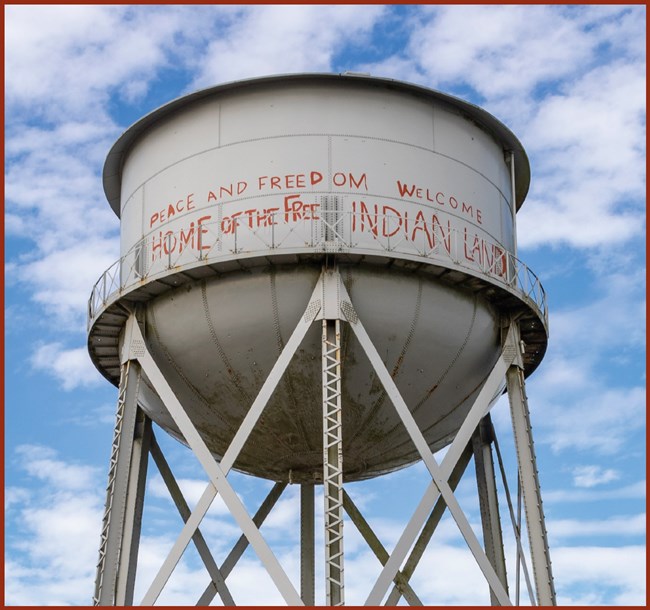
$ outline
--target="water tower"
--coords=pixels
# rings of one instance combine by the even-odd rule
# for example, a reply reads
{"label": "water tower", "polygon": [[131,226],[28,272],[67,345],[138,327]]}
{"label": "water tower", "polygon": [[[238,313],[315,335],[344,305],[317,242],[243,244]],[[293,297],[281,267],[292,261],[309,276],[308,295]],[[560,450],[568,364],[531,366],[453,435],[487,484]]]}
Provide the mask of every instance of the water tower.
{"label": "water tower", "polygon": [[[515,217],[529,186],[529,164],[519,141],[504,125],[482,109],[439,92],[397,81],[350,73],[277,76],[224,84],[180,98],[150,113],[127,130],[111,149],[104,167],[104,190],[121,222],[121,257],[97,282],[89,302],[89,353],[99,371],[120,389],[94,600],[96,605],[132,605],[148,458],[152,455],[186,524],[141,603],[153,605],[189,542],[194,541],[212,580],[195,598],[205,606],[218,594],[225,605],[235,604],[226,580],[246,544],[252,547],[288,605],[344,604],[344,511],[358,527],[383,565],[379,578],[368,586],[368,605],[388,603],[420,601],[407,581],[445,509],[451,513],[485,577],[493,605],[509,605],[489,409],[505,388],[509,394],[521,493],[525,509],[533,585],[522,562],[534,604],[553,605],[555,596],[524,384],[545,353],[548,332],[545,294],[536,276],[517,258]],[[422,459],[432,481],[391,554],[380,545],[343,486],[399,469]],[[301,485],[301,587],[291,583],[258,527],[287,484]],[[210,481],[195,509],[190,511],[156,441],[152,421],[189,447],[204,468]],[[218,493],[242,531],[242,544],[219,567],[197,527]],[[250,516],[226,477],[231,469],[276,482],[255,518]],[[454,489],[473,455],[482,521],[482,545],[454,496]],[[314,599],[314,488],[324,486],[325,601]],[[514,523],[521,559],[521,524]],[[448,446],[441,464],[433,455]]]}

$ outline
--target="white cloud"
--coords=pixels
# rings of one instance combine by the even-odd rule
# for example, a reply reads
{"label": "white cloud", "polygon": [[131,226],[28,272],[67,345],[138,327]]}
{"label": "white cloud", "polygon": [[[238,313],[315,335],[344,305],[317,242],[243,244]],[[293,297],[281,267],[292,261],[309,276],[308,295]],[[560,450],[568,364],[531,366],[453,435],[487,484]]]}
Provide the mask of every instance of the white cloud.
{"label": "white cloud", "polygon": [[598,293],[595,298],[585,303],[551,311],[551,317],[552,346],[572,356],[592,352],[591,357],[605,356],[606,348],[628,349],[642,347],[645,342],[645,300],[644,296],[645,274],[643,268],[629,264],[621,268],[617,266],[615,256],[609,260],[614,264],[610,269],[594,270],[595,278],[590,287]]}
{"label": "white cloud", "polygon": [[419,21],[414,20],[408,48],[365,68],[376,74],[386,70],[391,75],[406,75],[425,84],[465,96],[474,91],[481,104],[503,121],[517,134],[531,158],[532,180],[528,200],[517,217],[520,246],[563,243],[582,248],[625,242],[629,238],[644,235],[645,155],[645,9],[640,7],[610,7],[506,6],[489,5],[433,7],[422,8]]}
{"label": "white cloud", "polygon": [[489,605],[489,588],[474,558],[466,548],[436,543],[434,535],[434,541],[427,549],[413,576],[411,583],[415,591],[425,604],[430,603],[443,606],[451,606],[458,605],[475,607]]}
{"label": "white cloud", "polygon": [[[604,379],[597,371],[603,364],[594,354],[594,346],[588,342],[582,348],[584,354],[574,356],[567,354],[549,354],[538,371],[527,382],[528,401],[535,432],[535,443],[550,447],[553,452],[577,459],[570,454],[576,451],[596,457],[617,455],[624,450],[627,457],[633,457],[632,450],[640,458],[640,450],[634,441],[645,429],[646,390],[642,385],[620,384]],[[497,405],[491,412],[497,431],[510,434],[509,408],[501,402],[503,409]],[[577,480],[584,486],[612,480],[612,471],[597,471],[590,480],[586,470]]]}
{"label": "white cloud", "polygon": [[11,151],[7,163],[6,192],[6,207],[11,220],[7,234],[22,237],[20,254],[15,254],[7,270],[10,278],[31,290],[34,299],[57,324],[81,330],[85,328],[85,303],[98,276],[118,257],[119,247],[117,235],[118,221],[106,203],[100,201],[101,182],[98,171],[100,142],[104,142],[107,150],[107,128],[88,130],[86,124],[65,123],[52,132],[45,128],[32,128],[22,137],[21,133],[9,133],[7,142]]}
{"label": "white cloud", "polygon": [[530,399],[530,408],[536,423],[536,441],[549,445],[555,451],[592,451],[594,455],[610,455],[624,448],[633,436],[642,431],[645,425],[645,391],[643,379],[639,376],[622,383],[619,377],[620,367],[628,367],[629,375],[638,375],[636,365],[642,357],[645,341],[644,270],[635,266],[633,255],[609,256],[605,252],[584,260],[594,274],[588,288],[597,295],[592,299],[571,300],[579,304],[551,310],[549,348],[541,367],[527,382]]}
{"label": "white cloud", "polygon": [[576,66],[589,58],[591,42],[575,21],[567,18],[558,10],[544,6],[453,6],[432,10],[432,18],[411,38],[411,50],[413,55],[436,85],[444,85],[464,80],[485,97],[495,97],[526,94],[541,82],[557,79],[572,73]]}
{"label": "white cloud", "polygon": [[562,396],[561,390],[548,402],[537,401],[536,410],[545,414],[545,423],[540,422],[539,427],[543,426],[544,433],[540,440],[549,445],[554,451],[573,450],[587,451],[600,455],[611,455],[623,449],[632,434],[643,430],[645,425],[645,389],[641,387],[628,388],[596,389],[593,393],[570,397],[572,403],[569,410],[566,406],[566,396]]}
{"label": "white cloud", "polygon": [[282,495],[275,505],[272,512],[264,522],[264,531],[275,537],[280,536],[287,536],[287,533],[300,521],[299,498],[298,488],[294,486],[290,486],[284,490]]}
{"label": "white cloud", "polygon": [[[187,7],[71,6],[55,5],[51,6],[9,6],[6,11],[7,37],[6,70],[7,100],[9,105],[18,104],[36,111],[51,120],[58,121],[58,114],[64,110],[66,115],[107,116],[110,92],[122,93],[126,99],[134,99],[144,94],[160,69],[172,65],[171,57],[177,52],[186,53],[185,25],[196,15],[204,13],[206,9]],[[187,27],[189,42],[200,27]]]}
{"label": "white cloud", "polygon": [[56,378],[61,384],[64,390],[70,391],[79,387],[98,385],[105,382],[90,360],[86,347],[67,349],[60,343],[46,343],[37,347],[32,356],[31,363],[35,369],[44,371]]}
{"label": "white cloud", "polygon": [[[206,480],[191,479],[185,478],[175,478],[189,507],[192,509],[206,490],[208,484]],[[172,499],[168,490],[160,474],[157,473],[148,480],[148,489],[151,496],[167,500],[171,503]],[[210,508],[209,515],[224,515],[228,514],[228,509],[219,495],[218,495],[213,502]]]}
{"label": "white cloud", "polygon": [[29,476],[44,482],[37,490],[30,487],[14,488],[12,510],[8,513],[6,543],[9,558],[5,567],[6,603],[10,605],[82,605],[90,603],[96,562],[102,511],[102,500],[97,483],[98,472],[93,468],[67,462],[61,459],[55,451],[43,446],[20,446],[16,452],[20,463]]}
{"label": "white cloud", "polygon": [[101,193],[100,166],[118,131],[109,119],[100,116],[91,121],[65,114],[55,125],[32,124],[13,117],[7,128],[7,153],[6,194],[14,214],[39,213],[39,217],[32,219],[29,236],[35,234],[36,238],[49,238],[47,244],[38,246],[47,250],[51,243],[69,242],[74,235],[70,235],[63,229],[74,229],[77,235],[92,228],[101,234],[105,229],[105,219],[110,218],[107,204],[98,205]]}
{"label": "white cloud", "polygon": [[614,481],[620,478],[620,473],[613,469],[607,469],[597,465],[587,465],[585,466],[575,466],[572,471],[575,486],[583,488],[589,488],[606,483]]}
{"label": "white cloud", "polygon": [[601,520],[573,519],[551,519],[547,521],[547,529],[552,540],[551,547],[555,546],[553,540],[580,537],[588,537],[592,538],[602,536],[644,536],[646,529],[646,514],[616,516]]}
{"label": "white cloud", "polygon": [[645,152],[645,65],[639,62],[634,64],[611,64],[593,70],[565,87],[565,92],[542,99],[522,134],[533,163],[533,179],[529,199],[519,215],[518,222],[522,245],[532,246],[542,243],[562,241],[580,247],[619,243],[644,234]]}
{"label": "white cloud", "polygon": [[646,481],[640,481],[620,488],[602,490],[600,489],[577,490],[565,489],[545,490],[543,494],[543,499],[545,503],[596,503],[606,501],[611,501],[618,503],[624,500],[643,500],[646,496]]}
{"label": "white cloud", "polygon": [[646,392],[643,386],[616,386],[599,381],[595,374],[592,362],[579,362],[579,374],[585,383],[567,384],[548,385],[548,380],[557,380],[556,367],[551,366],[548,377],[545,370],[540,371],[540,375],[528,383],[531,410],[536,426],[536,441],[549,446],[555,452],[582,451],[598,456],[610,456],[635,445],[629,443],[635,435],[643,432],[645,425]]}
{"label": "white cloud", "polygon": [[646,564],[646,549],[642,546],[624,546],[613,548],[589,546],[561,547],[553,549],[552,555],[554,575],[558,592],[558,605],[571,605],[585,601],[575,598],[574,590],[582,586],[590,595],[589,605],[645,605],[646,597],[645,586]]}
{"label": "white cloud", "polygon": [[61,489],[65,491],[82,490],[92,487],[96,480],[97,470],[93,467],[70,464],[58,458],[57,452],[50,448],[38,445],[21,445],[16,450],[16,454],[19,459],[24,470],[30,475],[45,481],[57,489]]}
{"label": "white cloud", "polygon": [[5,513],[11,510],[13,506],[20,505],[25,502],[29,499],[29,491],[26,489],[18,487],[8,487],[4,489],[5,495],[4,501],[5,503]]}
{"label": "white cloud", "polygon": [[[114,37],[115,12],[99,6],[87,6],[83,7],[61,6],[38,7],[30,6],[11,6],[6,9],[7,34],[6,43],[8,51],[6,58],[7,86],[8,99],[28,100],[43,99],[53,91],[59,95],[69,89],[70,81],[81,82],[78,71],[84,47],[88,47],[86,54],[96,52],[98,46]],[[96,69],[87,75],[90,79],[97,78],[104,71]]]}
{"label": "white cloud", "polygon": [[[157,602],[159,604],[169,606],[190,605],[195,603],[210,580],[208,574],[204,568],[190,565],[184,557],[179,563]],[[168,537],[163,535],[156,536],[142,536],[138,557],[138,574],[134,594],[134,605],[139,605],[174,541]]]}
{"label": "white cloud", "polygon": [[359,71],[368,73],[373,76],[385,78],[392,78],[400,81],[418,83],[425,81],[417,65],[409,58],[404,58],[397,56],[392,56],[378,62],[370,63],[364,63],[358,66]]}
{"label": "white cloud", "polygon": [[83,408],[80,412],[69,415],[71,416],[61,418],[62,423],[88,428],[95,427],[100,427],[104,430],[110,430],[115,425],[116,415],[116,405],[113,403],[106,403],[97,407],[93,407],[89,409]]}
{"label": "white cloud", "polygon": [[365,36],[386,9],[378,5],[343,5],[335,6],[313,5],[268,5],[242,8],[237,20],[227,27],[222,35],[208,46],[200,73],[194,84],[198,87],[209,86],[216,83],[263,75],[294,72],[330,72],[333,57],[340,51],[340,46],[350,42],[361,44]]}

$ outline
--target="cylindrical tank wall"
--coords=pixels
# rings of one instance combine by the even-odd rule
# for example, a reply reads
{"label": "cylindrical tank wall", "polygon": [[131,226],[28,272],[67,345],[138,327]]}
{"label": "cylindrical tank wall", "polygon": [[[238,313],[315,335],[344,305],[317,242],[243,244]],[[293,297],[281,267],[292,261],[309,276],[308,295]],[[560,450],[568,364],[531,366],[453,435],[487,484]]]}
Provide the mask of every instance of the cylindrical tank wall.
{"label": "cylindrical tank wall", "polygon": [[318,81],[306,83],[296,82],[231,90],[201,99],[162,117],[135,141],[126,156],[121,181],[122,255],[145,239],[149,265],[173,252],[180,265],[194,260],[216,240],[226,241],[238,232],[237,249],[259,248],[259,233],[288,231],[287,239],[273,253],[304,244],[303,225],[325,214],[328,205],[342,216],[353,247],[372,249],[391,241],[418,242],[430,247],[456,233],[471,247],[480,241],[513,250],[511,179],[503,145],[450,104],[420,98],[397,91]]}

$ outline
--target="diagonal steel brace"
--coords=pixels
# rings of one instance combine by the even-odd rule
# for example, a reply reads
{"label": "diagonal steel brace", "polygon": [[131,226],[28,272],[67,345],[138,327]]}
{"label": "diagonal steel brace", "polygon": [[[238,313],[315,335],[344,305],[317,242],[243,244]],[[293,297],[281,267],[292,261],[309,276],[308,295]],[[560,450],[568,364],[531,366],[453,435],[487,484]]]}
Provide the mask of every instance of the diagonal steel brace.
{"label": "diagonal steel brace", "polygon": [[[408,581],[413,574],[420,560],[446,509],[446,505],[442,497],[439,497],[420,534],[403,568],[402,573]],[[449,478],[449,483],[452,490],[455,490],[463,475],[467,467],[472,456],[472,451],[470,446],[468,445],[455,466]],[[401,596],[401,593],[395,584],[384,605],[389,606],[396,606]]]}
{"label": "diagonal steel brace", "polygon": [[[384,565],[388,559],[389,555],[385,548],[375,534],[368,523],[352,500],[347,492],[343,489],[343,507],[357,529],[380,562]],[[403,573],[398,571],[395,578],[395,586],[404,597],[408,601],[409,605],[414,605],[423,606],[422,602],[409,584],[407,579]]]}
{"label": "diagonal steel brace", "polygon": [[[273,487],[263,502],[253,518],[255,524],[259,529],[288,484],[284,482],[277,482]],[[249,544],[248,540],[245,535],[241,535],[237,542],[232,549],[222,564],[220,572],[225,580],[241,557]],[[211,580],[196,605],[201,607],[208,606],[219,591],[215,582]]]}
{"label": "diagonal steel brace", "polygon": [[225,479],[288,365],[321,307],[319,282],[316,286],[306,309],[243,421],[219,465],[214,459],[188,417],[150,354],[137,324],[132,325],[131,343],[139,347],[131,356],[137,360],[158,392],[164,393],[163,400],[191,448],[208,473],[211,480],[185,525],[146,594],[141,605],[153,604],[170,576],[197,528],[217,494],[218,485],[223,487],[230,503],[234,507],[241,530],[255,540],[254,548],[266,558],[265,566],[286,601],[296,605],[302,605],[300,598],[243,507],[239,499]]}
{"label": "diagonal steel brace", "polygon": [[[187,521],[191,515],[191,511],[165,458],[152,432],[150,451],[153,458],[183,521]],[[234,606],[235,602],[225,582],[225,578],[219,569],[200,530],[197,528],[193,536],[193,540],[197,550],[209,574],[216,586],[224,605]]]}
{"label": "diagonal steel brace", "polygon": [[[504,352],[503,356],[499,359],[492,370],[464,421],[447,451],[440,466],[442,476],[448,478],[461,456],[480,420],[488,411],[492,400],[502,384],[505,373],[514,357]],[[386,593],[387,589],[417,537],[440,494],[433,480],[427,488],[424,495],[396,545],[389,559],[381,573],[372,591],[373,599],[368,601],[368,605],[377,605]]]}
{"label": "diagonal steel brace", "polygon": [[[248,514],[243,504],[226,478],[226,473],[213,457],[203,439],[182,407],[162,373],[147,350],[144,356],[138,359],[145,373],[157,391],[190,447],[208,475],[211,484],[220,494],[229,511],[247,537],[279,591],[288,603],[301,605],[300,598],[278,561]],[[176,564],[166,561],[145,596],[141,605],[153,605],[167,579],[166,572],[171,566],[170,574]],[[193,526],[192,535],[197,528]],[[188,545],[184,544],[182,551]]]}

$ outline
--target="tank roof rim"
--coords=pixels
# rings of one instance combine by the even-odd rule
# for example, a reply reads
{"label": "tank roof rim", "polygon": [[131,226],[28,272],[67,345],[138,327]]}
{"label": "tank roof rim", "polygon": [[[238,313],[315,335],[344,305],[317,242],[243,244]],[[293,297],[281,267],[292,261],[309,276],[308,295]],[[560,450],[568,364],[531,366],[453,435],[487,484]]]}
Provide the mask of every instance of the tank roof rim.
{"label": "tank roof rim", "polygon": [[449,104],[463,111],[483,128],[503,143],[504,149],[512,151],[515,157],[515,170],[517,179],[516,192],[516,206],[518,211],[527,196],[530,182],[530,167],[527,155],[520,141],[506,125],[486,110],[461,98],[417,84],[390,78],[373,76],[360,73],[327,73],[309,72],[270,75],[226,82],[180,96],[156,108],[142,117],[126,129],[109,150],[103,168],[103,186],[106,197],[115,214],[120,218],[121,174],[124,160],[133,143],[148,129],[159,120],[172,114],[183,107],[213,95],[233,90],[266,85],[284,81],[358,82],[414,94],[426,99],[430,99]]}

